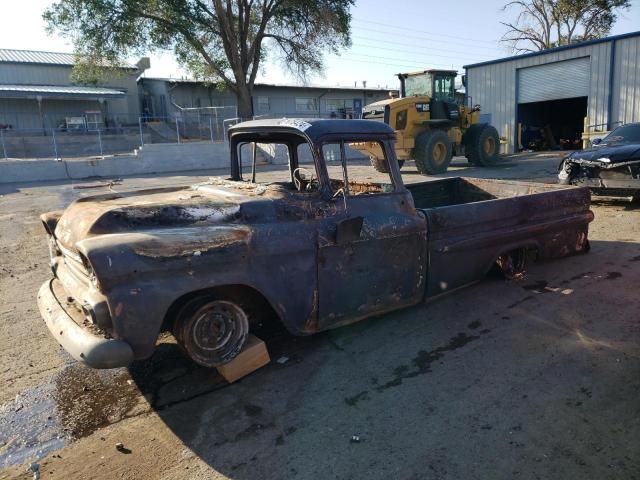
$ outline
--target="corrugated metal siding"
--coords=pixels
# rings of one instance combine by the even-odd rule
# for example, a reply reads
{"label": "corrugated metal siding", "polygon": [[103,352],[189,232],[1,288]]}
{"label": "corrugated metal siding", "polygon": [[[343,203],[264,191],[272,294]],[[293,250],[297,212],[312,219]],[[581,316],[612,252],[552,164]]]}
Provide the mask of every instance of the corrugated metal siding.
{"label": "corrugated metal siding", "polygon": [[607,114],[609,67],[611,48],[611,42],[606,42],[552,52],[545,54],[475,67],[470,67],[467,71],[467,90],[474,104],[480,103],[483,113],[492,115],[493,124],[507,141],[503,151],[510,154],[514,149],[516,122],[516,109],[517,69],[583,57],[590,57],[590,77],[588,110],[587,114],[589,124],[607,123]]}
{"label": "corrugated metal siding", "polygon": [[640,122],[640,37],[617,40],[614,67],[614,72],[612,112],[612,122],[630,123],[631,122]]}
{"label": "corrugated metal siding", "polygon": [[580,97],[588,96],[590,83],[590,57],[574,59],[531,67],[522,68],[518,70],[518,103],[526,103]]}
{"label": "corrugated metal siding", "polygon": [[20,64],[0,64],[0,83],[5,84],[24,84],[35,85],[39,84],[58,85],[70,85],[71,66]]}

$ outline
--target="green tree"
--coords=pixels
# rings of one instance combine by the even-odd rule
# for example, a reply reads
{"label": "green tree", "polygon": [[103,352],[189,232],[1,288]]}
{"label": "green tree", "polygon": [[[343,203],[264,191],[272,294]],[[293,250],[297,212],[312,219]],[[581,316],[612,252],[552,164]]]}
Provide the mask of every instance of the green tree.
{"label": "green tree", "polygon": [[272,53],[280,58],[287,69],[303,79],[307,74],[321,71],[323,64],[323,52],[336,52],[350,45],[350,9],[355,0],[59,0],[44,12],[43,16],[51,32],[57,32],[72,38],[78,57],[81,61],[75,77],[88,82],[95,78],[96,70],[112,68],[131,55],[140,55],[160,49],[173,49],[180,64],[187,68],[195,78],[224,86],[237,95],[239,116],[249,118],[252,114],[251,98],[256,77],[267,54]]}
{"label": "green tree", "polygon": [[507,27],[507,31],[500,40],[510,45],[513,50],[518,53],[539,51],[555,47],[603,37],[608,35],[617,18],[617,12],[623,9],[628,9],[631,4],[630,0],[516,0],[506,4],[503,10],[517,10],[517,16],[513,22],[501,22]]}

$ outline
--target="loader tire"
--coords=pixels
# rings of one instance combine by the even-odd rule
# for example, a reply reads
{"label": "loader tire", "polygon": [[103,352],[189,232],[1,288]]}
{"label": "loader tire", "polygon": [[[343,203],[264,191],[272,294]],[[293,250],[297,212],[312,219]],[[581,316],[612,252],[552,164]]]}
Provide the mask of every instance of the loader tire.
{"label": "loader tire", "polygon": [[414,156],[416,166],[419,172],[424,175],[432,175],[446,172],[451,161],[452,157],[452,145],[448,135],[444,130],[427,130],[418,135],[415,141]]}
{"label": "loader tire", "polygon": [[480,166],[488,166],[495,165],[499,160],[499,148],[500,142],[497,130],[492,125],[474,125],[466,132],[465,145],[465,150],[470,163]]}
{"label": "loader tire", "polygon": [[[378,158],[370,155],[369,159],[371,164],[375,170],[381,173],[389,173],[389,171],[385,159]],[[404,163],[404,160],[398,160],[399,169],[401,169]]]}

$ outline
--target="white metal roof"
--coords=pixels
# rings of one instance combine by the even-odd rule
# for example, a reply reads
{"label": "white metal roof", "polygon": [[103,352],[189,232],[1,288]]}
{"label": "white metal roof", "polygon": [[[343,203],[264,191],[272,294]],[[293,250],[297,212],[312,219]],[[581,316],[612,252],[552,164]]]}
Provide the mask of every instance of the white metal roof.
{"label": "white metal roof", "polygon": [[0,62],[21,63],[53,64],[58,65],[74,65],[75,55],[68,53],[61,53],[26,50],[4,49],[0,49]]}
{"label": "white metal roof", "polygon": [[[71,66],[75,65],[76,56],[71,53],[51,52],[27,50],[5,49],[0,49],[0,63],[16,63],[43,64],[65,66]],[[126,62],[120,65],[120,68],[129,69],[136,69],[139,67]]]}
{"label": "white metal roof", "polygon": [[30,96],[39,95],[45,96],[82,97],[112,97],[125,95],[125,92],[118,90],[105,88],[95,87],[67,86],[33,85],[6,85],[0,84],[0,96],[5,97],[9,96],[14,97],[22,97],[26,95]]}
{"label": "white metal roof", "polygon": [[[273,88],[309,89],[334,90],[365,91],[369,91],[373,92],[378,91],[382,92],[395,91],[399,90],[396,88],[371,87],[353,86],[340,86],[336,85],[332,86],[322,85],[305,85],[287,84],[283,83],[279,84],[259,83],[255,83],[253,87],[262,88],[266,87]],[[150,81],[162,81],[170,83],[206,84],[205,81],[182,77],[170,78],[172,77],[161,77],[143,76],[139,78],[139,82]]]}

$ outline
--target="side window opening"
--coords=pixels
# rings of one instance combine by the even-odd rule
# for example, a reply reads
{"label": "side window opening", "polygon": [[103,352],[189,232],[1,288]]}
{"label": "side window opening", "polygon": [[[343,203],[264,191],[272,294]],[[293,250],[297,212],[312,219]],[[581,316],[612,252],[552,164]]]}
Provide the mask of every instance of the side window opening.
{"label": "side window opening", "polygon": [[[353,196],[389,193],[393,192],[395,188],[392,178],[388,173],[382,182],[372,169],[369,162],[364,160],[358,151],[349,147],[348,141],[344,142],[323,143],[321,149],[329,177],[332,190],[334,194],[343,191],[345,195]],[[383,144],[379,144],[381,152],[385,152]]]}

